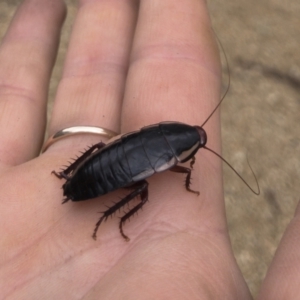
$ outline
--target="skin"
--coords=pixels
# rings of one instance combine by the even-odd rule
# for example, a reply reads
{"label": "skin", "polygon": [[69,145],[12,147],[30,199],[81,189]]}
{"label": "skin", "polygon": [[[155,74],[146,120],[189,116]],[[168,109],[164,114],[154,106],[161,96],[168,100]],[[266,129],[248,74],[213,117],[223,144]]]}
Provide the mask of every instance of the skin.
{"label": "skin", "polygon": [[[1,194],[0,243],[1,247],[0,268],[0,290],[4,299],[96,299],[245,299],[252,299],[233,255],[227,230],[222,184],[221,160],[203,149],[197,154],[193,174],[192,188],[200,191],[200,197],[184,190],[182,174],[169,172],[155,175],[149,179],[149,201],[140,213],[125,224],[124,231],[132,239],[128,243],[121,237],[118,228],[118,221],[123,212],[99,226],[97,242],[90,237],[101,212],[127,192],[120,190],[105,196],[80,203],[67,203],[61,206],[63,181],[50,174],[58,169],[87,146],[99,142],[99,137],[87,135],[74,136],[57,141],[43,154],[39,156],[45,131],[47,94],[50,76],[55,59],[61,27],[65,16],[65,6],[61,0],[25,0],[16,13],[0,47],[0,186]],[[139,4],[133,0],[81,0],[74,23],[61,81],[58,87],[49,128],[49,135],[69,126],[86,125],[99,126],[123,133],[165,120],[181,121],[193,125],[201,125],[220,100],[220,60],[205,1],[195,0],[174,1],[168,0],[144,0]],[[288,229],[284,245],[279,250],[263,286],[259,299],[294,299],[297,291],[292,272],[299,275],[299,256],[286,253],[298,245],[299,221]],[[208,136],[208,147],[221,152],[219,113],[217,111],[205,126]],[[276,285],[276,293],[271,292]],[[287,293],[287,281],[290,285]]]}

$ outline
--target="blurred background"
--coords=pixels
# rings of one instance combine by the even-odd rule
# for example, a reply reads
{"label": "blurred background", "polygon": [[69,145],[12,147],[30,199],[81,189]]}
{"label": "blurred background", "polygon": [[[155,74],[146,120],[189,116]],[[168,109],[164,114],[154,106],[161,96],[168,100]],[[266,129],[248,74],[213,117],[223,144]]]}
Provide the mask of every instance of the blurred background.
{"label": "blurred background", "polygon": [[[230,90],[221,108],[222,114],[223,155],[250,184],[256,186],[247,163],[247,155],[257,176],[261,190],[261,196],[255,196],[225,164],[224,175],[225,195],[228,223],[232,244],[236,258],[253,295],[257,294],[258,290],[284,231],[293,216],[297,204],[300,198],[300,74],[300,0],[283,1],[277,0],[207,0],[214,29],[225,49],[230,70],[231,83]],[[68,14],[64,27],[56,66],[53,72],[49,94],[49,110],[53,100],[57,84],[59,79],[73,19],[76,12],[76,0],[67,0]],[[17,0],[0,0],[0,35],[3,35],[15,10],[21,1]],[[223,66],[224,90],[228,82],[228,74],[224,60]]]}

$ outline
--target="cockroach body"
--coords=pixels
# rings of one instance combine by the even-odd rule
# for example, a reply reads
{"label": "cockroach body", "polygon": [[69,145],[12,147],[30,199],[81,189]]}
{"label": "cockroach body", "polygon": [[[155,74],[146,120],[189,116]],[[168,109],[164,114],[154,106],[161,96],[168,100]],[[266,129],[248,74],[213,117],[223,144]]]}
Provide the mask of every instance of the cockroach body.
{"label": "cockroach body", "polygon": [[[61,172],[53,172],[57,177],[66,179],[63,189],[64,198],[63,203],[70,201],[79,201],[91,199],[103,195],[121,188],[132,188],[133,191],[114,205],[105,211],[96,225],[93,235],[95,240],[98,228],[103,221],[137,196],[140,196],[141,202],[124,215],[120,221],[120,233],[126,240],[130,240],[124,233],[122,228],[125,221],[140,209],[148,201],[148,183],[146,179],[154,174],[168,170],[186,174],[185,186],[188,191],[198,194],[200,193],[190,189],[191,170],[195,160],[194,156],[198,150],[206,145],[207,139],[206,133],[202,127],[198,126],[192,126],[178,122],[163,122],[156,124],[144,127],[140,130],[125,134],[107,144],[99,143],[93,146],[85,152],[67,168]],[[191,159],[190,168],[178,165],[178,163],[183,163]]]}

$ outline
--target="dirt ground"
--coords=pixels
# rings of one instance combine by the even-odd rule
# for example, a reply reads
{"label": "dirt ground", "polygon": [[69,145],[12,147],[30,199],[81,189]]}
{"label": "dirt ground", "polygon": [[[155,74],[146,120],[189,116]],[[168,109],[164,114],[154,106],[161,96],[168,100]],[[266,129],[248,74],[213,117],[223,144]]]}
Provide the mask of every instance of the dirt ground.
{"label": "dirt ground", "polygon": [[[256,295],[282,235],[292,217],[300,196],[300,164],[299,160],[300,150],[300,124],[299,120],[300,98],[300,0],[281,1],[277,0],[226,0],[208,0],[214,28],[225,49],[231,73],[231,88],[222,107],[223,156],[253,184],[252,176],[247,163],[247,154],[258,178],[262,194],[257,197],[247,189],[230,169],[224,166],[225,195],[228,221],[235,256],[253,295]],[[51,82],[50,99],[53,99],[61,68],[73,17],[76,11],[74,0],[67,0],[68,8],[68,17],[65,24],[58,58]],[[20,0],[0,0],[0,35],[3,35]],[[226,67],[224,66],[225,84],[227,74]]]}

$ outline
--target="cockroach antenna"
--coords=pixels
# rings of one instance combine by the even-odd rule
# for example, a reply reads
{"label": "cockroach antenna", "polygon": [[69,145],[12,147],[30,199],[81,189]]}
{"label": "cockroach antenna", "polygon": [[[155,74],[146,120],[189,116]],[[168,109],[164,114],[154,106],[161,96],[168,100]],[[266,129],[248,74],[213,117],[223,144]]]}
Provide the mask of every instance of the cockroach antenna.
{"label": "cockroach antenna", "polygon": [[221,99],[217,105],[206,119],[202,124],[201,127],[202,127],[205,125],[215,112],[220,106],[225,98],[229,90],[231,82],[230,73],[229,65],[226,53],[224,48],[219,38],[215,32],[214,32],[217,42],[221,49],[225,59],[226,63],[226,68],[228,75],[228,80],[227,87]]}
{"label": "cockroach antenna", "polygon": [[[254,190],[246,181],[233,167],[230,163],[219,154],[205,145],[203,148],[211,152],[220,158],[223,162],[227,164],[242,181],[254,194],[259,195],[260,195],[260,189],[257,178],[249,162],[248,157],[247,158],[247,162],[250,169],[256,182],[257,187],[257,191]],[[225,98],[229,90],[231,82],[229,65],[226,53],[224,48],[219,38],[215,32],[214,32],[217,42],[221,49],[225,59],[226,63],[226,67],[228,75],[228,82],[227,87],[224,94],[219,102],[201,126],[202,127],[205,125],[215,112],[218,109]]]}

